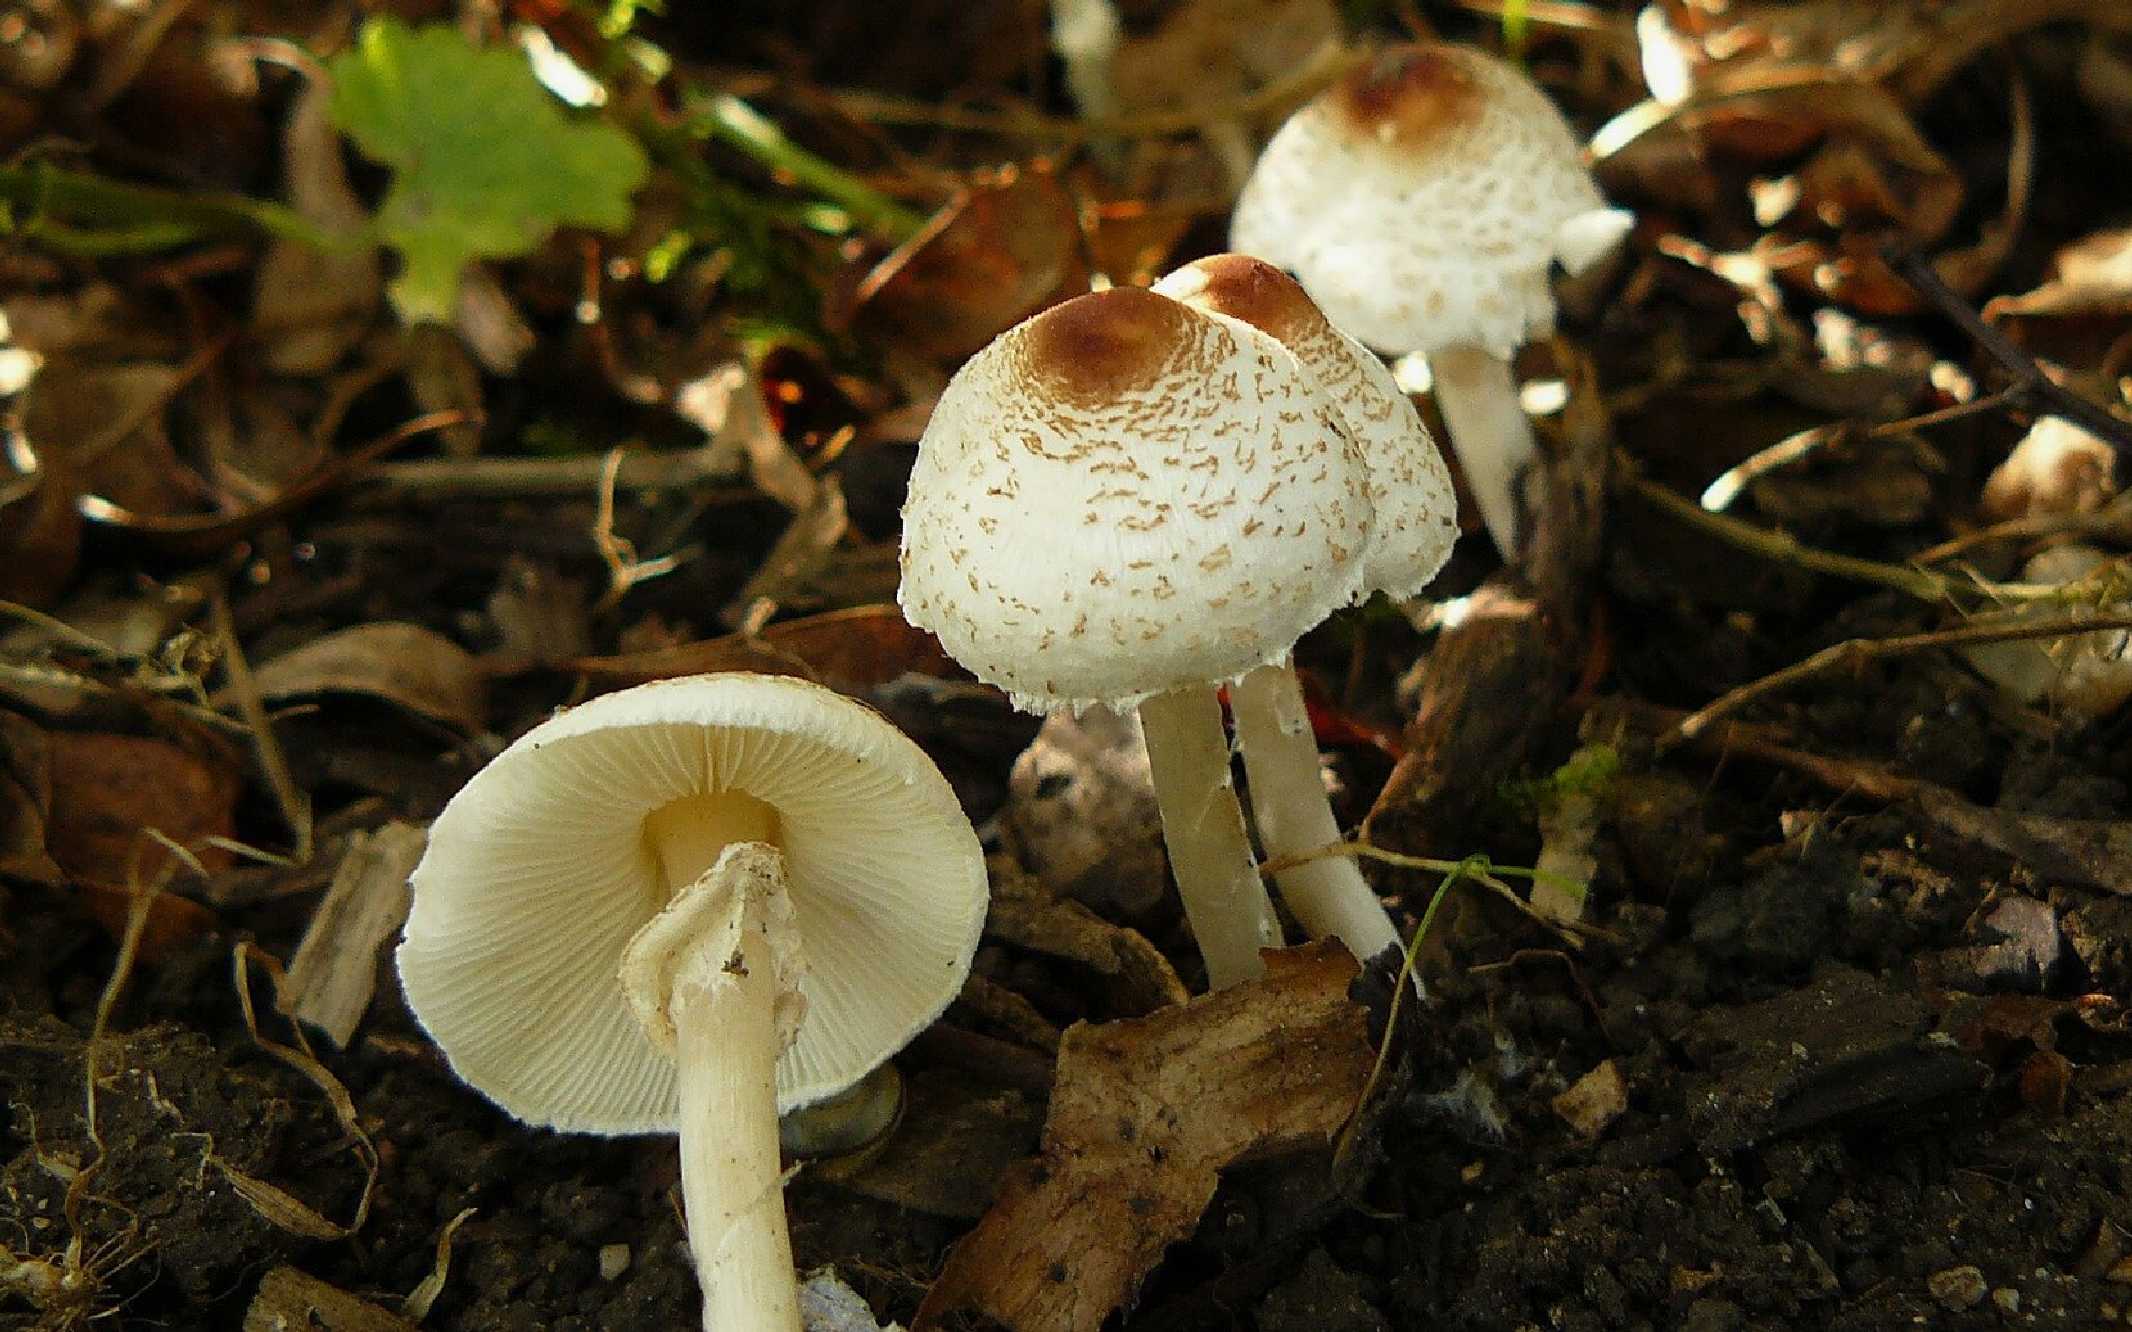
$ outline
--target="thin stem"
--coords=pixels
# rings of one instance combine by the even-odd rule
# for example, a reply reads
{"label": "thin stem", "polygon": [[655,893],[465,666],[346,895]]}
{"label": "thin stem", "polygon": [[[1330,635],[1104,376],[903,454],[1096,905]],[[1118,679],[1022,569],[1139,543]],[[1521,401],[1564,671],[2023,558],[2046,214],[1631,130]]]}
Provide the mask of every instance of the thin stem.
{"label": "thin stem", "polygon": [[1427,357],[1434,380],[1435,395],[1448,429],[1451,445],[1493,541],[1506,563],[1515,559],[1519,548],[1518,477],[1538,452],[1530,424],[1521,407],[1509,362],[1477,346],[1457,346],[1430,352]]}
{"label": "thin stem", "polygon": [[[779,1148],[776,1066],[796,1027],[797,945],[782,853],[763,842],[735,842],[632,939],[624,954],[619,977],[648,1038],[671,1051],[677,1070],[681,1171],[689,1243],[702,1289],[702,1325],[706,1332],[799,1332],[802,1327],[785,1209]],[[666,837],[671,829],[652,833],[670,874],[700,847]]]}
{"label": "thin stem", "polygon": [[[1261,843],[1268,857],[1284,856],[1339,840],[1340,830],[1321,776],[1319,754],[1301,688],[1291,665],[1264,666],[1246,675],[1231,691],[1238,740],[1249,779],[1249,791]],[[1284,900],[1312,938],[1339,937],[1362,962],[1399,943],[1399,935],[1384,907],[1351,858],[1328,858],[1295,865],[1276,876]]]}
{"label": "thin stem", "polygon": [[695,101],[691,107],[693,122],[700,132],[737,149],[847,212],[858,225],[898,244],[924,228],[927,218],[869,187],[852,174],[793,143],[780,129],[742,100],[727,94],[715,94]]}
{"label": "thin stem", "polygon": [[1789,535],[1708,510],[1636,472],[1634,462],[1625,459],[1617,474],[1620,484],[1669,515],[1721,541],[1779,563],[1889,588],[1932,604],[1981,600],[2026,601],[2048,600],[2060,594],[2046,586],[1995,583],[1979,579],[1962,578],[1911,567],[1851,557],[1805,545]]}
{"label": "thin stem", "polygon": [[146,248],[167,248],[205,237],[269,234],[328,250],[343,248],[354,238],[337,237],[282,204],[226,193],[185,193],[130,184],[87,173],[62,170],[41,162],[0,168],[0,200],[31,211],[31,217],[17,219],[17,226],[46,221],[51,216],[129,227],[131,239]]}
{"label": "thin stem", "polygon": [[2054,381],[2034,359],[1993,326],[1942,279],[1933,264],[1920,253],[1892,245],[1883,252],[1884,259],[1934,308],[1953,322],[2013,380],[2007,395],[2028,401],[2036,410],[2065,419],[2110,443],[2120,455],[2132,454],[2132,424]]}
{"label": "thin stem", "polygon": [[1734,689],[1681,720],[1672,739],[1692,739],[1713,724],[1761,698],[1815,676],[1847,666],[1857,666],[1869,661],[1939,648],[2068,636],[2097,631],[2132,630],[2132,614],[2097,614],[2009,624],[1968,625],[1952,629],[1877,639],[1852,639],[1837,643],[1793,664]]}
{"label": "thin stem", "polygon": [[1278,923],[1250,847],[1234,786],[1218,697],[1212,686],[1190,686],[1150,697],[1139,709],[1169,859],[1189,923],[1206,964],[1211,989],[1219,989],[1264,975],[1259,949],[1282,944]]}

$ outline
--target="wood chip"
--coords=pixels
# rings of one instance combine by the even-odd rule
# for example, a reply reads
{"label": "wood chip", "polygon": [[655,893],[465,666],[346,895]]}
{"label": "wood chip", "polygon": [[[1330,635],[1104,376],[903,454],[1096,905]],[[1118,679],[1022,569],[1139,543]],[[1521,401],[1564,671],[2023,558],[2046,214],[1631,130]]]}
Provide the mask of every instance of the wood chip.
{"label": "wood chip", "polygon": [[1343,946],[1335,942],[1267,952],[1267,976],[1142,1018],[1104,1024],[1076,1023],[1062,1042],[1058,1079],[1039,1156],[1006,1179],[994,1206],[952,1253],[912,1325],[924,1330],[953,1310],[977,1309],[1018,1332],[1092,1332],[1131,1296],[1170,1244],[1189,1236],[1216,1190],[1221,1170],[1239,1160],[1328,1147],[1359,1098],[1373,1060],[1364,1010],[1346,996],[1357,966]]}
{"label": "wood chip", "polygon": [[394,821],[371,832],[355,834],[300,943],[276,1002],[283,1012],[321,1030],[336,1047],[345,1048],[368,1007],[376,985],[378,950],[399,930],[412,903],[407,881],[426,845],[426,831],[416,824]]}

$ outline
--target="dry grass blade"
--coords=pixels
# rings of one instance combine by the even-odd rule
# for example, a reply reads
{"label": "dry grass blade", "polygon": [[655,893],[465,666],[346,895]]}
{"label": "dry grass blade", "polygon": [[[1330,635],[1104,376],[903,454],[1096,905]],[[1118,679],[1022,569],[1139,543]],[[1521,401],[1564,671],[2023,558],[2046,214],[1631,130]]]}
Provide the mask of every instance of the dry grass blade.
{"label": "dry grass blade", "polygon": [[337,1224],[277,1187],[239,1172],[218,1158],[210,1158],[240,1192],[268,1220],[294,1232],[322,1239],[341,1239],[358,1232],[366,1222],[381,1166],[377,1148],[358,1118],[353,1099],[344,1084],[312,1054],[300,1028],[292,1028],[298,1044],[292,1047],[266,1038],[258,1027],[250,984],[250,965],[255,959],[268,976],[278,1000],[286,980],[280,961],[249,941],[240,942],[232,951],[234,982],[247,1032],[257,1045],[309,1079],[324,1093],[366,1174],[352,1220],[346,1225]]}

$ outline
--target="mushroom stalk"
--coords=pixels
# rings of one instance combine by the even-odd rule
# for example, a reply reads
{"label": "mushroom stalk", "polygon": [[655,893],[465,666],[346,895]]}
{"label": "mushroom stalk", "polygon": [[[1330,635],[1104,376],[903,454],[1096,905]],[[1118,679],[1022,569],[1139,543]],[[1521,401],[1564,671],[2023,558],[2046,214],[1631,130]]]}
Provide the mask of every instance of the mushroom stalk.
{"label": "mushroom stalk", "polygon": [[[621,964],[622,983],[650,1039],[671,1051],[677,1065],[682,1183],[690,1245],[703,1295],[702,1325],[706,1332],[801,1332],[797,1288],[785,1211],[779,1146],[776,1065],[798,1027],[797,944],[782,852],[760,841],[725,845],[713,866],[687,885],[632,939]],[[677,846],[667,864],[686,861]]]}
{"label": "mushroom stalk", "polygon": [[1434,382],[1436,399],[1445,419],[1452,447],[1491,537],[1506,563],[1515,559],[1519,549],[1519,507],[1517,489],[1520,474],[1535,455],[1536,445],[1531,425],[1520,404],[1517,388],[1508,360],[1476,345],[1454,345],[1429,352],[1427,358]]}
{"label": "mushroom stalk", "polygon": [[[1259,839],[1269,859],[1304,853],[1340,840],[1341,833],[1321,777],[1319,753],[1299,681],[1290,663],[1256,668],[1230,691]],[[1398,931],[1353,859],[1342,856],[1319,859],[1277,873],[1282,898],[1311,936],[1340,938],[1359,959],[1365,962],[1400,942]]]}
{"label": "mushroom stalk", "polygon": [[1139,711],[1169,858],[1192,933],[1202,953],[1213,990],[1264,975],[1260,948],[1281,945],[1280,928],[1250,846],[1234,786],[1218,695],[1212,687],[1190,686],[1155,695],[1140,703]]}

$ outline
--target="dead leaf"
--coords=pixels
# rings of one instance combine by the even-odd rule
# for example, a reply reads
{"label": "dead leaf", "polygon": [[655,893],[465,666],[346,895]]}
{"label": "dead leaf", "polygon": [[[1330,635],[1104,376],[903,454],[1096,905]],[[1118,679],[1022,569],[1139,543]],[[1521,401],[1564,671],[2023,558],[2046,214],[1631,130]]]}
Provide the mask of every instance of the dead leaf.
{"label": "dead leaf", "polygon": [[46,843],[53,858],[73,880],[115,886],[154,884],[171,864],[171,853],[143,834],[150,828],[193,852],[210,873],[229,864],[229,852],[206,844],[210,837],[229,839],[234,835],[233,813],[241,782],[233,764],[214,762],[160,740],[125,735],[57,733],[49,734],[49,769],[53,802]]}
{"label": "dead leaf", "polygon": [[1654,93],[1677,101],[1696,90],[1752,72],[1805,69],[1867,81],[1888,81],[1912,104],[1924,100],[1956,71],[1987,49],[2032,28],[2049,23],[2074,19],[2120,31],[2132,26],[2132,14],[2117,0],[1945,0],[1928,6],[1899,3],[1860,4],[1857,0],[1759,0],[1735,3],[1723,5],[1649,5],[1636,25],[1647,71],[1665,70],[1668,77],[1650,79]]}
{"label": "dead leaf", "polygon": [[908,624],[897,606],[890,604],[852,607],[774,624],[754,634],[743,633],[616,656],[576,658],[559,664],[558,669],[586,676],[598,686],[615,688],[679,676],[719,671],[748,671],[772,674],[795,674],[853,695],[865,695],[909,672],[947,680],[967,678],[932,635]]}
{"label": "dead leaf", "polygon": [[1549,1102],[1556,1113],[1573,1131],[1586,1138],[1595,1138],[1628,1108],[1625,1084],[1616,1061],[1609,1059],[1598,1065]]}
{"label": "dead leaf", "polygon": [[[56,732],[47,736],[52,806],[46,837],[51,857],[72,881],[89,913],[115,938],[124,935],[140,889],[155,887],[174,866],[174,854],[146,834],[151,828],[192,853],[210,874],[228,865],[231,855],[206,839],[231,837],[239,780],[233,766],[211,762],[163,741],[129,736]],[[216,915],[193,901],[163,891],[153,898],[139,946],[142,956],[154,959],[216,927]]]}
{"label": "dead leaf", "polygon": [[73,580],[79,556],[83,522],[77,505],[78,490],[55,466],[30,454],[26,445],[9,449],[0,485],[0,597],[38,608],[51,606]]}
{"label": "dead leaf", "polygon": [[2036,318],[2117,317],[2132,315],[2132,228],[2099,231],[2064,247],[2053,257],[2050,278],[2036,289],[2019,295],[1994,297],[1984,308],[1985,318],[1996,321],[2012,317]]}
{"label": "dead leaf", "polygon": [[674,398],[674,411],[709,434],[707,472],[724,464],[725,460],[743,460],[755,487],[796,513],[805,510],[816,501],[818,482],[777,428],[764,401],[759,376],[747,362],[735,360],[679,387]]}
{"label": "dead leaf", "polygon": [[1346,996],[1357,966],[1337,942],[1266,953],[1268,975],[1142,1018],[1104,1024],[1078,1023],[1066,1033],[1040,1155],[1004,1182],[998,1202],[952,1252],[914,1320],[914,1329],[936,1327],[951,1310],[977,1309],[1019,1332],[1093,1332],[1132,1295],[1169,1245],[1189,1235],[1215,1192],[1221,1169],[1243,1160],[1327,1147],[1353,1110],[1372,1064],[1364,1011]]}
{"label": "dead leaf", "polygon": [[1035,163],[978,175],[916,235],[874,266],[857,286],[851,319],[871,342],[944,362],[960,362],[1010,327],[1055,302],[1087,289],[1088,274],[1074,202],[1047,163]]}
{"label": "dead leaf", "polygon": [[320,637],[255,669],[259,695],[271,702],[329,694],[355,694],[380,699],[471,735],[483,729],[486,718],[485,683],[476,658],[442,635],[417,625],[401,622],[383,622],[356,626]]}
{"label": "dead leaf", "polygon": [[426,845],[426,831],[418,825],[393,820],[373,831],[353,835],[330,885],[318,904],[288,970],[286,987],[276,992],[280,1010],[323,1031],[336,1047],[345,1048],[368,1007],[375,986],[379,949],[398,931],[412,905],[408,881]]}
{"label": "dead leaf", "polygon": [[2025,436],[1985,480],[1978,503],[1979,514],[1992,522],[2028,517],[2095,513],[2117,495],[2115,450],[2101,438],[2058,416],[2040,417]]}
{"label": "dead leaf", "polygon": [[[1185,1002],[1189,992],[1165,956],[1139,931],[1112,923],[1075,901],[1056,899],[1033,879],[994,860],[994,898],[985,926],[986,937],[1087,966],[1111,980],[1113,1011],[1138,1014]],[[1157,861],[1155,884],[1166,884],[1166,869]]]}
{"label": "dead leaf", "polygon": [[292,1329],[308,1329],[314,1332],[415,1332],[415,1325],[378,1306],[285,1265],[268,1271],[244,1317],[242,1332],[288,1332]]}
{"label": "dead leaf", "polygon": [[47,852],[47,829],[52,802],[49,744],[44,730],[14,712],[0,711],[0,876],[29,880],[51,888],[60,885],[65,874]]}

